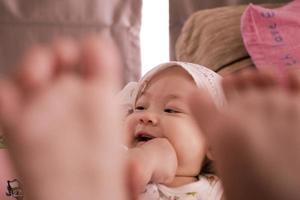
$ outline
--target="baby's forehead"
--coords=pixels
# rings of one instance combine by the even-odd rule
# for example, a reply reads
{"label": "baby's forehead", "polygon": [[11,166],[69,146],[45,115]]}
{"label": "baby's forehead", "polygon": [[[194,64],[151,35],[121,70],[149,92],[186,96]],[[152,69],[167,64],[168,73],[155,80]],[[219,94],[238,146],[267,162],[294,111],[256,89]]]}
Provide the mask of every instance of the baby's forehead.
{"label": "baby's forehead", "polygon": [[137,101],[141,100],[150,99],[157,100],[157,101],[161,100],[170,101],[184,102],[186,100],[185,96],[179,93],[180,92],[174,93],[169,93],[161,94],[160,97],[162,98],[155,98],[158,97],[154,95],[146,90],[145,92],[138,97]]}
{"label": "baby's forehead", "polygon": [[191,75],[183,68],[179,66],[175,65],[174,65],[159,71],[154,74],[144,81],[150,82],[154,82],[158,80],[158,79],[165,78],[169,78],[171,79],[176,77],[180,77],[191,81],[195,83],[196,83]]}
{"label": "baby's forehead", "polygon": [[192,87],[197,87],[197,85],[195,81],[191,75],[184,69],[180,67],[176,66],[172,66],[172,67],[167,68],[157,72],[154,74],[141,80],[138,90],[139,94],[142,94],[152,86],[154,85],[157,86],[165,86],[163,85],[170,83],[168,82],[173,82],[175,88],[177,84],[178,85],[183,85],[183,84],[188,82]]}

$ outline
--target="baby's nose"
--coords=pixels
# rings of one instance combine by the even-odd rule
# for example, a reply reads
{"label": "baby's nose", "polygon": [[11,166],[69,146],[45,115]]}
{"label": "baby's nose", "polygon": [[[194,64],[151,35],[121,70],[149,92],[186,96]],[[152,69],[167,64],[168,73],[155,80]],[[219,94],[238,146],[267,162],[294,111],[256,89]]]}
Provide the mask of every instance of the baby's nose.
{"label": "baby's nose", "polygon": [[158,121],[156,114],[150,113],[144,113],[140,118],[140,120],[139,118],[140,123],[148,125],[150,124],[151,125],[156,125]]}

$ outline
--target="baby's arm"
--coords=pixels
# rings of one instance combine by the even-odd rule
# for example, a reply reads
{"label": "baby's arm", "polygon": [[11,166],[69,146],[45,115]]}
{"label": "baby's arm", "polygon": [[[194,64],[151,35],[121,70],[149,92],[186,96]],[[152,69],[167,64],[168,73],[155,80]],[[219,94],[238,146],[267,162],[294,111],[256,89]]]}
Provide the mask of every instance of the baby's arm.
{"label": "baby's arm", "polygon": [[140,191],[144,191],[145,187],[149,182],[162,183],[164,184],[169,183],[174,179],[177,166],[177,160],[176,153],[174,149],[167,139],[163,138],[157,138],[152,140],[151,140],[138,147],[133,148],[129,150],[129,158],[136,171],[137,181],[137,187]]}

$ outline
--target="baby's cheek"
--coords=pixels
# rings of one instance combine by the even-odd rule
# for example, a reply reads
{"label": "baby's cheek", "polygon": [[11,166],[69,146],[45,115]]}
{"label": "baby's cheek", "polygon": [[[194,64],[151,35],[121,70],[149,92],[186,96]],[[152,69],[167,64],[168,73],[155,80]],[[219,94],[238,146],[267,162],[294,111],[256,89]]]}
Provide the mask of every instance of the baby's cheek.
{"label": "baby's cheek", "polygon": [[197,152],[191,149],[192,150],[187,150],[179,152],[178,155],[178,169],[181,175],[190,176],[196,176],[200,174],[201,168],[203,165],[204,160],[205,156],[205,152],[203,151],[199,151]]}
{"label": "baby's cheek", "polygon": [[137,125],[138,125],[137,116],[136,114],[131,114],[127,116],[124,121],[123,127],[124,133],[126,137],[126,142],[127,140],[126,144],[127,146],[131,146],[133,143],[134,139],[134,135]]}
{"label": "baby's cheek", "polygon": [[207,150],[206,143],[205,139],[202,134],[198,127],[193,124],[189,123],[187,123],[183,126],[179,126],[173,127],[177,130],[176,135],[174,133],[173,138],[171,143],[173,144],[178,157],[178,164],[184,171],[184,173],[188,173],[185,175],[197,175],[200,170],[206,154]]}
{"label": "baby's cheek", "polygon": [[126,146],[130,146],[131,142],[132,144],[133,138],[133,130],[132,126],[133,127],[131,123],[130,125],[130,122],[126,119],[123,124],[123,132],[125,135]]}

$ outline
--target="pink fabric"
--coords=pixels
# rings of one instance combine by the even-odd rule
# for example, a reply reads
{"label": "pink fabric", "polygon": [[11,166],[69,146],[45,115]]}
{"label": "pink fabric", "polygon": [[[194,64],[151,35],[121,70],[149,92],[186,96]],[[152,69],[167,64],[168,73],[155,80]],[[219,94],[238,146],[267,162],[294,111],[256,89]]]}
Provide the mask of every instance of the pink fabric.
{"label": "pink fabric", "polygon": [[284,75],[287,69],[292,68],[300,68],[300,0],[295,0],[283,7],[275,9],[269,9],[251,4],[248,7],[245,11],[241,19],[241,30],[244,43],[249,54],[258,69],[270,69],[278,72],[280,76]]}
{"label": "pink fabric", "polygon": [[8,180],[12,180],[16,178],[16,175],[11,164],[11,162],[9,158],[8,153],[6,149],[0,149],[0,200],[13,200],[14,198],[6,196],[7,179]]}

